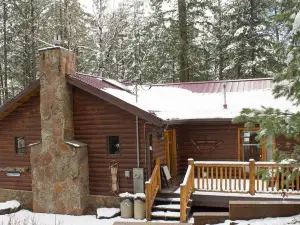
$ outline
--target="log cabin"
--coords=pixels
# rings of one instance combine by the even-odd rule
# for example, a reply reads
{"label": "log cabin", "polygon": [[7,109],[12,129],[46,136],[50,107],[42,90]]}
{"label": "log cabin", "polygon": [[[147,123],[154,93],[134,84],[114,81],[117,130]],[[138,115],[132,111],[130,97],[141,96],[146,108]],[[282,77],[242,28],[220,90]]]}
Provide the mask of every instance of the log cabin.
{"label": "log cabin", "polygon": [[[254,193],[253,186],[246,182],[257,175],[251,170],[253,162],[267,162],[259,167],[272,166],[274,147],[282,147],[285,143],[284,139],[270,137],[269,141],[273,147],[262,147],[255,138],[257,132],[246,130],[243,124],[232,124],[231,120],[244,108],[259,108],[263,105],[292,111],[296,110],[292,103],[284,99],[275,99],[272,95],[272,78],[220,81],[216,81],[142,85],[138,86],[125,84],[109,79],[77,73],[75,54],[61,47],[44,48],[39,51],[40,67],[40,78],[0,108],[0,201],[16,198],[26,207],[36,212],[52,212],[79,215],[103,206],[113,207],[119,204],[118,193],[125,192],[147,192],[147,217],[151,218],[151,210],[154,200],[162,185],[160,165],[166,165],[172,180],[182,182],[180,192],[180,216],[183,222],[186,218],[185,211],[188,200],[194,190],[213,191],[227,189],[227,184],[231,191]],[[299,179],[295,185],[299,192]],[[112,174],[112,166],[118,173]],[[222,184],[222,180],[229,179],[231,180]],[[232,188],[231,179],[235,180]]]}

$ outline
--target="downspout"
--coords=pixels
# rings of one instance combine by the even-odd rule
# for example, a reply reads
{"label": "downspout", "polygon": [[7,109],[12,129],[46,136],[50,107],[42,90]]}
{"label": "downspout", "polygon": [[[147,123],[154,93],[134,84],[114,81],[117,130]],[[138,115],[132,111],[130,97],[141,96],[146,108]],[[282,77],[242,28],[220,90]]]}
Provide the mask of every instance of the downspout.
{"label": "downspout", "polygon": [[226,83],[223,84],[224,92],[224,103],[223,108],[226,109],[227,109],[228,105],[227,107],[227,102],[226,89]]}
{"label": "downspout", "polygon": [[147,148],[148,144],[147,146],[146,133],[146,125],[151,123],[147,122],[145,122],[144,125],[144,138],[145,152],[145,163],[144,168],[146,169],[147,168],[147,173],[148,175],[148,170],[151,169],[147,167],[147,151],[148,152]]}
{"label": "downspout", "polygon": [[[139,119],[137,115],[136,117],[136,136],[137,152],[137,168],[141,167],[140,166],[140,159],[139,144]],[[138,102],[138,92],[137,87],[138,89],[137,82],[135,86],[136,90],[136,105]]]}

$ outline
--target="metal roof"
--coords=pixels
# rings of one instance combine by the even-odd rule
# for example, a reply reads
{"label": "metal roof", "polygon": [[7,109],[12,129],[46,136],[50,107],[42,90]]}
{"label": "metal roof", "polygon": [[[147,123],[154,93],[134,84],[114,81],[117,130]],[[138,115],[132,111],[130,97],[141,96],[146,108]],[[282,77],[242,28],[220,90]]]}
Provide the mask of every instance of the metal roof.
{"label": "metal roof", "polygon": [[[103,79],[99,77],[77,73],[73,75],[68,75],[67,79],[68,83],[72,84],[118,106],[121,108],[133,113],[146,120],[151,121],[155,124],[162,125],[162,120],[149,112],[145,111],[118,98],[104,91],[103,89],[108,88],[130,92],[123,84],[113,80]],[[272,83],[273,79],[269,78],[264,78],[262,79],[232,80],[224,81],[189,82],[183,83],[154,84],[153,86],[172,87],[185,89],[197,93],[218,93],[223,92],[225,83],[227,92],[240,92],[254,90],[268,89],[272,88]],[[39,88],[39,79],[25,89],[19,94],[2,106],[0,108],[0,119],[12,111],[26,100],[33,93]]]}
{"label": "metal roof", "polygon": [[201,93],[216,93],[223,92],[224,90],[224,83],[226,86],[226,92],[239,92],[253,90],[269,89],[272,88],[272,83],[273,79],[271,78],[259,78],[257,79],[253,79],[231,80],[213,81],[195,82],[177,83],[155,84],[152,86],[160,86],[173,87],[180,88],[192,91],[192,92]]}
{"label": "metal roof", "polygon": [[99,77],[95,76],[78,73],[70,75],[69,76],[74,78],[91,86],[101,90],[102,89],[107,88],[120,89],[122,88],[117,87],[117,86],[110,83]]}

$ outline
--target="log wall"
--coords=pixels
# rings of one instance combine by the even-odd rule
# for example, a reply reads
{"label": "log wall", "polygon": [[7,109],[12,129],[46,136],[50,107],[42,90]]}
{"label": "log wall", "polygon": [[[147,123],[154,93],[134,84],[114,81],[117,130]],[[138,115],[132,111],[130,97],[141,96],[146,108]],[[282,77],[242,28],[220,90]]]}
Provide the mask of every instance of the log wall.
{"label": "log wall", "polygon": [[[74,104],[74,122],[75,140],[88,144],[89,170],[90,194],[95,195],[111,195],[111,186],[109,166],[112,161],[117,161],[119,164],[119,182],[120,192],[133,192],[133,186],[132,169],[137,167],[136,132],[136,116],[101,99],[77,88],[73,88]],[[121,154],[118,156],[112,156],[107,153],[107,136],[119,136],[120,140],[120,148]],[[145,167],[144,125],[145,121],[139,119],[140,153],[140,167]],[[164,148],[161,147],[162,141],[153,140],[155,156],[163,156],[159,151]],[[154,126],[146,125],[146,133],[151,132]],[[130,170],[130,178],[126,180],[125,175],[126,170]]]}
{"label": "log wall", "polygon": [[[186,169],[188,165],[187,160],[192,157],[196,161],[238,161],[238,128],[242,126],[230,123],[232,122],[202,122],[198,124],[192,124],[180,125],[178,128],[177,138],[178,148],[178,156],[180,172],[185,173]],[[203,143],[206,141],[210,141],[223,142],[218,147],[214,148],[214,144],[208,143]],[[197,145],[199,149],[196,148],[191,141],[192,139]]]}
{"label": "log wall", "polygon": [[[30,149],[28,145],[36,142],[41,140],[40,109],[40,96],[34,96],[20,106],[15,110],[1,120],[0,121],[0,167],[30,167]],[[0,172],[0,188],[9,189],[24,190],[31,191],[31,176],[30,172],[21,173],[21,177],[8,177],[6,172]],[[16,136],[21,136],[25,138],[25,142],[26,146],[25,154],[16,154],[15,149],[15,141],[14,137],[18,137]]]}

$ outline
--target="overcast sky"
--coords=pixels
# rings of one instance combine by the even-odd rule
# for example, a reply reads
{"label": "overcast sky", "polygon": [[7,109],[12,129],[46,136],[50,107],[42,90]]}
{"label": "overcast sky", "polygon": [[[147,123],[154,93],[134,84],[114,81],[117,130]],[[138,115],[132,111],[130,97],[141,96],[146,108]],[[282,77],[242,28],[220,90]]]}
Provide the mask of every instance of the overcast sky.
{"label": "overcast sky", "polygon": [[[79,0],[79,2],[83,5],[87,12],[92,13],[93,13],[93,0]],[[108,0],[109,7],[112,9],[115,9],[122,0]]]}

